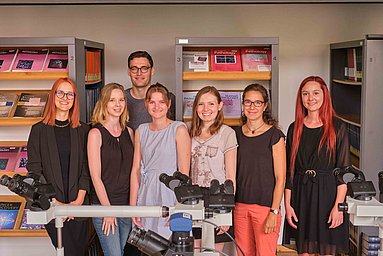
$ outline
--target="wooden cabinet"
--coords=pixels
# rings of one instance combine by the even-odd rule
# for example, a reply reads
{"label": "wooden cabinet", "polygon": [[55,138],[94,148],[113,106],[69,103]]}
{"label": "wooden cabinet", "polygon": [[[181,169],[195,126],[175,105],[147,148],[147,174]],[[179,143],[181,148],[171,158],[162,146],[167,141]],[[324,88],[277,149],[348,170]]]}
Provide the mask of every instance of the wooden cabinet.
{"label": "wooden cabinet", "polygon": [[[224,37],[220,38],[190,37],[180,37],[176,39],[176,101],[176,119],[188,121],[184,116],[183,92],[188,91],[197,91],[203,87],[209,85],[215,86],[220,91],[237,92],[241,92],[248,84],[256,82],[265,86],[269,91],[271,95],[273,117],[278,118],[278,86],[279,70],[278,65],[279,43],[279,39],[275,37],[246,37],[234,38]],[[271,53],[270,57],[271,67],[269,71],[258,72],[230,71],[217,72],[211,71],[211,67],[208,72],[195,72],[183,69],[185,65],[184,52],[210,52],[211,49],[219,48],[220,49],[229,49],[256,48],[258,47],[267,48]],[[225,123],[229,125],[236,126],[241,124],[240,117],[236,118],[225,118]],[[208,64],[212,65],[210,59]]]}

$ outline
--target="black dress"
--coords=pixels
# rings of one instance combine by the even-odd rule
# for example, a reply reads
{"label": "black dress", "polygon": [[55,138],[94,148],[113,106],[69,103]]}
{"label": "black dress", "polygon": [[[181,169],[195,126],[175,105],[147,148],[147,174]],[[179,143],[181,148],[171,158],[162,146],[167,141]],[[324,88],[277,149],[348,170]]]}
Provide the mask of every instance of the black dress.
{"label": "black dress", "polygon": [[[326,153],[327,147],[323,145],[318,155],[319,144],[323,133],[323,128],[308,128],[304,125],[301,140],[296,157],[293,183],[289,178],[285,188],[292,190],[291,197],[291,206],[293,207],[298,219],[298,228],[295,232],[295,236],[298,254],[302,253],[334,255],[339,253],[348,251],[348,231],[349,222],[348,215],[344,214],[344,219],[343,224],[333,230],[329,228],[328,218],[335,202],[337,191],[337,186],[341,185],[333,174],[333,170],[338,167],[350,166],[349,146],[347,130],[345,124],[338,119],[334,119],[334,126],[336,133],[336,154],[334,159],[329,160],[328,154]],[[289,164],[293,133],[294,122],[288,128],[287,143],[287,160]],[[312,171],[306,171],[311,170],[316,172],[315,177]],[[288,172],[287,177],[291,176]]]}

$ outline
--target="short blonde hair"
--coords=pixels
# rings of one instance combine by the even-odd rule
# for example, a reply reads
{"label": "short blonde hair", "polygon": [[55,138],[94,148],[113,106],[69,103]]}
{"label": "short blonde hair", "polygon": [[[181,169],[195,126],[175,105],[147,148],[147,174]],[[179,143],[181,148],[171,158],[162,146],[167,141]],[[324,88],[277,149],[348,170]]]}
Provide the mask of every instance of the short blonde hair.
{"label": "short blonde hair", "polygon": [[[93,111],[92,120],[92,125],[94,125],[98,123],[103,124],[105,124],[106,120],[107,112],[107,105],[110,99],[112,91],[116,89],[120,90],[123,92],[125,103],[126,101],[126,95],[123,86],[117,83],[109,83],[102,88],[100,97],[96,104],[96,105]],[[119,120],[120,125],[123,130],[126,128],[129,118],[128,111],[127,107],[125,107],[123,112],[120,117]]]}

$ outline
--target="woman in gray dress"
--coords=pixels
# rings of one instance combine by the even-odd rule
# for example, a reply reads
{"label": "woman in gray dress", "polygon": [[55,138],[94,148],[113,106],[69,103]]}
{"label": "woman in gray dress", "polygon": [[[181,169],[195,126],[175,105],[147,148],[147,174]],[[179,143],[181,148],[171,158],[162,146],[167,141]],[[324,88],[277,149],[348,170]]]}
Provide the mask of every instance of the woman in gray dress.
{"label": "woman in gray dress", "polygon": [[[167,116],[171,103],[169,91],[162,85],[158,83],[149,87],[145,100],[145,106],[152,119],[151,123],[141,124],[136,131],[135,136],[135,146],[133,164],[131,175],[130,205],[149,206],[172,206],[176,204],[176,199],[173,191],[172,191],[159,181],[160,174],[164,173],[171,175],[177,170],[189,176],[191,143],[186,126],[183,122],[175,121],[170,120]],[[149,229],[168,239],[171,234],[169,227],[166,225],[167,219],[163,218],[132,218],[134,225],[148,230]]]}

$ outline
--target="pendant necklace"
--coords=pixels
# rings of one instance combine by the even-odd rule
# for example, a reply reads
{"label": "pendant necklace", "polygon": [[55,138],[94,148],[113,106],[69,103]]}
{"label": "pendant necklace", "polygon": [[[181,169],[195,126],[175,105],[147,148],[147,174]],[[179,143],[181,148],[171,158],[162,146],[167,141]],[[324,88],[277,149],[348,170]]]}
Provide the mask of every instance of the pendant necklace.
{"label": "pendant necklace", "polygon": [[253,130],[248,126],[248,123],[246,123],[246,125],[247,129],[252,133],[250,134],[255,134],[255,132],[261,128],[261,126],[262,128],[265,123],[263,121],[262,125],[261,125]]}

